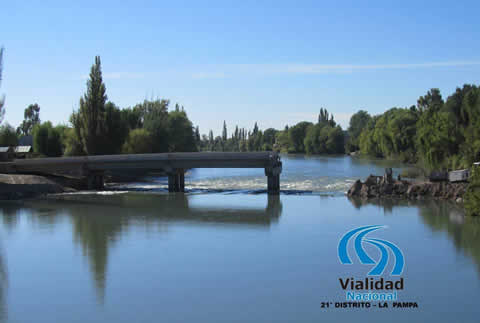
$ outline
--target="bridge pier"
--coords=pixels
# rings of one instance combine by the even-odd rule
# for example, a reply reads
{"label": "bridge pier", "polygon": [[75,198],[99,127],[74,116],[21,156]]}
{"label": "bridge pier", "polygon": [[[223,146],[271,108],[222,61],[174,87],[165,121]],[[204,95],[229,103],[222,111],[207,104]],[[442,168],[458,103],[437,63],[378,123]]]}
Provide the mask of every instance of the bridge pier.
{"label": "bridge pier", "polygon": [[281,164],[274,167],[269,168],[265,168],[265,174],[267,177],[267,194],[270,195],[278,195],[280,192],[280,174],[282,170],[282,168]]}
{"label": "bridge pier", "polygon": [[100,190],[104,189],[104,173],[102,172],[90,172],[87,176],[87,189],[92,190]]}
{"label": "bridge pier", "polygon": [[173,171],[168,173],[168,188],[169,192],[184,192],[185,190],[184,169],[176,169]]}

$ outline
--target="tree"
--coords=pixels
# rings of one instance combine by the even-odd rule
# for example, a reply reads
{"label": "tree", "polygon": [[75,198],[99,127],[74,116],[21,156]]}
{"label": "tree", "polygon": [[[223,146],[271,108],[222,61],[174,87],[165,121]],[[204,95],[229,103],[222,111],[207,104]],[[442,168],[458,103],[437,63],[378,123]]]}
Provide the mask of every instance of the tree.
{"label": "tree", "polygon": [[226,142],[227,140],[228,133],[227,132],[227,128],[225,120],[224,119],[222,134],[222,140]]}
{"label": "tree", "polygon": [[263,142],[264,142],[262,151],[263,150],[268,151],[273,150],[273,149],[275,142],[276,135],[278,131],[272,128],[269,128],[265,130],[263,134]]}
{"label": "tree", "polygon": [[35,125],[33,132],[33,147],[34,151],[43,155],[50,157],[57,157],[62,155],[62,147],[61,134],[58,128],[54,128],[50,121]]}
{"label": "tree", "polygon": [[80,117],[80,113],[73,112],[70,118],[70,122],[73,127],[66,132],[65,149],[64,153],[68,156],[73,156],[86,155],[83,144],[81,138],[81,130],[82,126]]}
{"label": "tree", "polygon": [[169,151],[174,152],[189,152],[196,151],[195,136],[193,131],[193,127],[191,122],[188,118],[186,112],[182,109],[181,111],[176,109],[168,114],[168,130],[169,138],[168,142],[169,146]]}
{"label": "tree", "polygon": [[18,142],[18,138],[15,129],[7,123],[1,126],[0,127],[0,146],[17,146]]}
{"label": "tree", "polygon": [[138,128],[140,129],[135,129],[129,132],[128,136],[123,146],[122,151],[128,154],[149,153],[153,152],[152,149],[153,145],[152,144],[152,137],[150,133],[145,129]]}
{"label": "tree", "polygon": [[133,129],[142,128],[143,126],[144,110],[143,112],[142,104],[138,104],[132,108],[128,108],[120,110],[122,122],[126,124],[130,130]]}
{"label": "tree", "polygon": [[[5,97],[3,94],[1,97],[0,95],[0,124],[2,123],[5,111],[4,109]],[[4,49],[2,46],[0,49],[0,86],[1,84],[2,79],[3,63],[3,55]]]}
{"label": "tree", "polygon": [[197,145],[200,145],[201,139],[200,131],[199,130],[199,126],[196,126],[195,131],[195,141]]}
{"label": "tree", "polygon": [[289,133],[290,141],[292,145],[291,150],[291,152],[300,153],[304,153],[305,151],[304,142],[306,135],[307,130],[309,126],[314,125],[310,122],[303,121],[298,123],[294,126],[289,128]]}
{"label": "tree", "polygon": [[[144,127],[150,134],[152,138],[152,152],[159,153],[169,151],[169,130],[168,109],[170,102],[169,100],[157,99],[158,100],[149,101],[145,100],[141,107],[144,117]],[[178,108],[176,112],[180,112]]]}
{"label": "tree", "polygon": [[369,113],[363,110],[359,110],[357,113],[353,114],[350,119],[348,131],[349,137],[349,141],[348,145],[349,151],[355,151],[359,149],[359,138],[361,133],[371,119]]}
{"label": "tree", "polygon": [[76,156],[85,155],[81,141],[77,135],[75,129],[73,128],[68,128],[65,133],[65,138],[63,144],[65,146],[64,151],[64,155],[67,156]]}
{"label": "tree", "polygon": [[439,89],[438,88],[434,88],[429,91],[428,91],[426,95],[419,98],[417,102],[417,106],[420,112],[422,113],[429,110],[429,111],[438,112],[442,107],[444,103]]}
{"label": "tree", "polygon": [[328,137],[325,144],[326,148],[326,152],[329,154],[340,154],[345,152],[344,147],[344,134],[342,129],[339,125],[335,127],[324,127],[328,132],[327,137],[328,135]]}
{"label": "tree", "polygon": [[344,135],[343,131],[340,126],[331,127],[329,123],[321,123],[309,126],[304,141],[305,150],[307,154],[339,154],[344,152]]}
{"label": "tree", "polygon": [[[5,108],[4,110],[5,102],[5,95],[1,95],[3,96],[0,96],[0,124],[1,124],[3,120],[3,116],[5,115]],[[2,80],[3,62],[3,54],[4,48],[2,47],[0,47],[0,85],[2,84]]]}
{"label": "tree", "polygon": [[89,79],[87,82],[87,91],[81,99],[80,97],[78,116],[76,116],[77,122],[73,127],[79,127],[78,131],[79,137],[83,146],[83,150],[89,155],[95,155],[103,153],[105,133],[105,105],[107,98],[105,85],[103,82],[100,57],[96,55],[95,62],[91,68]]}
{"label": "tree", "polygon": [[105,105],[105,121],[104,136],[102,140],[104,146],[101,148],[102,154],[117,154],[121,152],[124,143],[128,134],[129,126],[127,120],[122,118],[121,110],[112,102],[107,102]]}
{"label": "tree", "polygon": [[39,105],[35,103],[36,104],[30,104],[24,111],[24,119],[22,123],[17,129],[17,133],[24,135],[31,135],[32,129],[33,131],[34,126],[40,123],[40,119],[39,115],[40,111],[40,107]]}

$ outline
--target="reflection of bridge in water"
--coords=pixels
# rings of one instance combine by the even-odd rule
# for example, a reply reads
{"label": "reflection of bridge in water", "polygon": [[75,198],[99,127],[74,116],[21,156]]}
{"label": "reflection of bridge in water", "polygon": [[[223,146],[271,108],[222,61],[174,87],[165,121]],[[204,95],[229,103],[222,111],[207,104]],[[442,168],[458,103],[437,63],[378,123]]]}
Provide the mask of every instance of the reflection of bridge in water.
{"label": "reflection of bridge in water", "polygon": [[122,236],[132,227],[144,227],[146,231],[154,231],[161,234],[168,233],[168,226],[176,222],[189,223],[220,224],[224,226],[236,226],[263,229],[268,229],[270,225],[278,220],[282,212],[282,204],[278,195],[267,196],[267,205],[263,208],[247,208],[240,206],[236,208],[225,208],[205,206],[190,206],[189,199],[196,195],[174,194],[156,194],[130,193],[105,196],[96,194],[76,195],[60,195],[47,200],[27,201],[22,204],[11,204],[0,207],[0,213],[7,228],[13,226],[17,223],[16,218],[21,211],[26,209],[31,213],[32,219],[46,223],[54,229],[57,223],[61,223],[66,215],[70,218],[72,224],[73,240],[82,247],[84,256],[88,259],[95,283],[99,300],[103,302],[106,284],[106,278],[109,251]]}

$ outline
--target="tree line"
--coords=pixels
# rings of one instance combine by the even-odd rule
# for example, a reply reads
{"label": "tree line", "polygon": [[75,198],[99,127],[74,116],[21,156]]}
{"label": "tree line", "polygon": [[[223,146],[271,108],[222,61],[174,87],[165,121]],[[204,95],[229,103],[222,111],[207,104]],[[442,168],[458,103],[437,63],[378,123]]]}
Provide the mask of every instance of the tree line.
{"label": "tree line", "polygon": [[363,154],[376,157],[391,158],[396,158],[413,163],[417,163],[426,169],[453,169],[468,168],[476,161],[480,161],[480,88],[467,84],[458,89],[444,100],[439,89],[432,89],[418,99],[417,104],[407,108],[392,108],[379,115],[371,116],[364,110],[359,111],[351,117],[349,130],[349,139],[347,143],[347,151],[359,151]]}
{"label": "tree line", "polygon": [[271,128],[261,131],[256,121],[252,130],[236,127],[229,138],[226,123],[224,120],[222,134],[223,135],[215,137],[211,129],[208,136],[203,135],[200,140],[199,149],[205,151],[225,151],[229,152],[264,151],[277,151],[285,153],[328,154],[339,154],[344,153],[344,145],[345,137],[344,132],[339,125],[337,125],[332,114],[331,115],[327,110],[321,107],[317,123],[305,121],[300,122],[290,127],[288,125],[282,130]]}

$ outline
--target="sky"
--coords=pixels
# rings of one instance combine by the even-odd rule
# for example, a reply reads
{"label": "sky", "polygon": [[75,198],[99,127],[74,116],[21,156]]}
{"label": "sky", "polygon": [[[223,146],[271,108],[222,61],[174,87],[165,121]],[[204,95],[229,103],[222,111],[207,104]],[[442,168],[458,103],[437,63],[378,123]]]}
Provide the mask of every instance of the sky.
{"label": "sky", "polygon": [[431,88],[439,88],[445,98],[465,83],[480,84],[480,25],[478,21],[480,1],[225,1],[81,1],[5,1],[0,4],[0,46],[4,46],[3,75],[0,93],[6,96],[4,121],[16,127],[23,119],[23,111],[29,104],[37,103],[41,106],[40,119],[55,123],[67,123],[71,112],[78,108],[79,99],[85,91],[88,73],[96,55],[101,57],[103,74],[109,100],[124,108],[151,98],[165,98],[183,105],[194,125],[205,135],[211,129],[219,136],[225,119],[230,133],[235,126],[251,128],[256,120],[261,129],[272,127],[280,129],[304,120],[315,122],[321,106],[333,113],[337,122],[345,129],[352,114],[362,108],[374,116],[392,107],[410,107]]}

